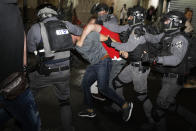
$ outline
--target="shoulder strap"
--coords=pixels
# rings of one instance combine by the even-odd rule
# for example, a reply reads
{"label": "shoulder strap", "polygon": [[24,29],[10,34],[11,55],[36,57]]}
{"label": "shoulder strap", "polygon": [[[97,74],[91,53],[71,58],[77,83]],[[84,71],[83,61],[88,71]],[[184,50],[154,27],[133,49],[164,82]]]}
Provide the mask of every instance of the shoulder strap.
{"label": "shoulder strap", "polygon": [[48,38],[45,26],[43,22],[40,22],[41,34],[43,42],[43,44],[45,52],[45,57],[53,57],[54,55],[54,54],[51,50]]}

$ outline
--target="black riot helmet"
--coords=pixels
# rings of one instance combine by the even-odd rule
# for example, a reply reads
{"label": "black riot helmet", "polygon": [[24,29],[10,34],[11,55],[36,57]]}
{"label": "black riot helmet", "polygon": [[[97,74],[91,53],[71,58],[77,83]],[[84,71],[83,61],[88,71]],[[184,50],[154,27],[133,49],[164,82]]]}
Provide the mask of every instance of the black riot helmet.
{"label": "black riot helmet", "polygon": [[92,14],[96,14],[101,11],[105,11],[108,12],[109,8],[107,4],[103,3],[99,3],[99,2],[95,4],[94,4],[92,8],[91,9],[90,13]]}
{"label": "black riot helmet", "polygon": [[163,16],[161,20],[162,26],[163,24],[163,29],[164,31],[169,33],[172,32],[173,32],[184,27],[185,25],[186,17],[185,19],[184,13],[183,13],[179,11],[171,11],[169,12],[164,15]]}
{"label": "black riot helmet", "polygon": [[134,25],[141,24],[143,23],[146,17],[146,10],[143,8],[139,6],[135,6],[131,8],[128,8],[127,17],[131,16],[134,18],[132,20],[128,20],[128,22],[130,25]]}
{"label": "black riot helmet", "polygon": [[56,7],[51,4],[47,3],[43,4],[42,4],[37,7],[37,15],[41,21],[42,20],[53,16],[57,16],[58,15],[56,9]]}

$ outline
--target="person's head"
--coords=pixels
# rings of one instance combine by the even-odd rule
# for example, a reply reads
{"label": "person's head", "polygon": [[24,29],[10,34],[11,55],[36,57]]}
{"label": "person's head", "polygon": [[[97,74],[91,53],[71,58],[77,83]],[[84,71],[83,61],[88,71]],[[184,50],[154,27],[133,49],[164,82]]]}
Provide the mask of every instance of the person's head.
{"label": "person's head", "polygon": [[104,3],[97,3],[94,5],[93,6],[91,9],[91,14],[98,14],[96,15],[101,16],[107,14],[108,14],[109,7],[107,7],[109,6]]}
{"label": "person's head", "polygon": [[163,25],[163,29],[166,33],[170,33],[175,32],[175,31],[180,29],[184,27],[185,25],[186,17],[185,19],[184,13],[183,13],[179,11],[171,11],[169,12],[164,15],[163,16],[161,21]]}
{"label": "person's head", "polygon": [[131,25],[136,25],[144,23],[144,22],[146,15],[146,10],[143,8],[139,6],[135,6],[132,8],[128,8],[127,16],[128,18],[128,24]]}
{"label": "person's head", "polygon": [[186,8],[185,11],[185,18],[191,22],[193,14],[193,10],[189,9],[191,8]]}
{"label": "person's head", "polygon": [[42,4],[37,7],[37,15],[40,21],[41,20],[54,16],[57,16],[58,15],[56,11],[56,7],[51,4],[47,3],[43,4]]}
{"label": "person's head", "polygon": [[155,11],[155,7],[154,6],[150,6],[150,8],[148,10],[148,15],[152,15]]}
{"label": "person's head", "polygon": [[124,4],[123,7],[126,8],[126,4]]}

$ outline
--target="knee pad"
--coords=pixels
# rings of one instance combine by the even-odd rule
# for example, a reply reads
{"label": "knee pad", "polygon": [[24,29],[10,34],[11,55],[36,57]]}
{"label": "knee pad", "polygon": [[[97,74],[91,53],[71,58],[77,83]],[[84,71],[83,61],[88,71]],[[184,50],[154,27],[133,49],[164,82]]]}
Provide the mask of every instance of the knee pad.
{"label": "knee pad", "polygon": [[70,105],[70,99],[65,99],[67,100],[57,100],[59,101],[59,105],[62,107],[63,106]]}
{"label": "knee pad", "polygon": [[147,93],[141,93],[135,92],[137,93],[136,96],[137,94],[137,98],[140,102],[144,103],[148,98]]}
{"label": "knee pad", "polygon": [[177,112],[178,106],[178,104],[177,103],[174,103],[170,104],[170,105],[168,109],[168,111],[173,112]]}
{"label": "knee pad", "polygon": [[162,97],[158,97],[157,102],[157,106],[165,110],[167,110],[173,105],[175,105],[176,101],[174,99]]}
{"label": "knee pad", "polygon": [[159,122],[164,116],[165,118],[166,110],[156,106],[152,108],[151,115],[155,122]]}

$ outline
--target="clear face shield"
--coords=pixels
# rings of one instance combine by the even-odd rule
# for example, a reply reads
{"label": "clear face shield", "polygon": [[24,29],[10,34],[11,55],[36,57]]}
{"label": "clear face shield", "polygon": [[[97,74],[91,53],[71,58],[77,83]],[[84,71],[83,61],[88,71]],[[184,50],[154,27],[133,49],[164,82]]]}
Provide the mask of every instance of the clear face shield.
{"label": "clear face shield", "polygon": [[139,11],[135,11],[135,13],[134,11],[132,15],[128,17],[128,23],[131,25],[136,25],[140,24],[144,22],[144,14]]}
{"label": "clear face shield", "polygon": [[182,24],[182,20],[180,20],[178,16],[174,15],[170,16],[172,17],[167,18],[164,22],[164,31],[166,32],[170,31],[174,31],[178,29],[179,29],[179,25]]}

